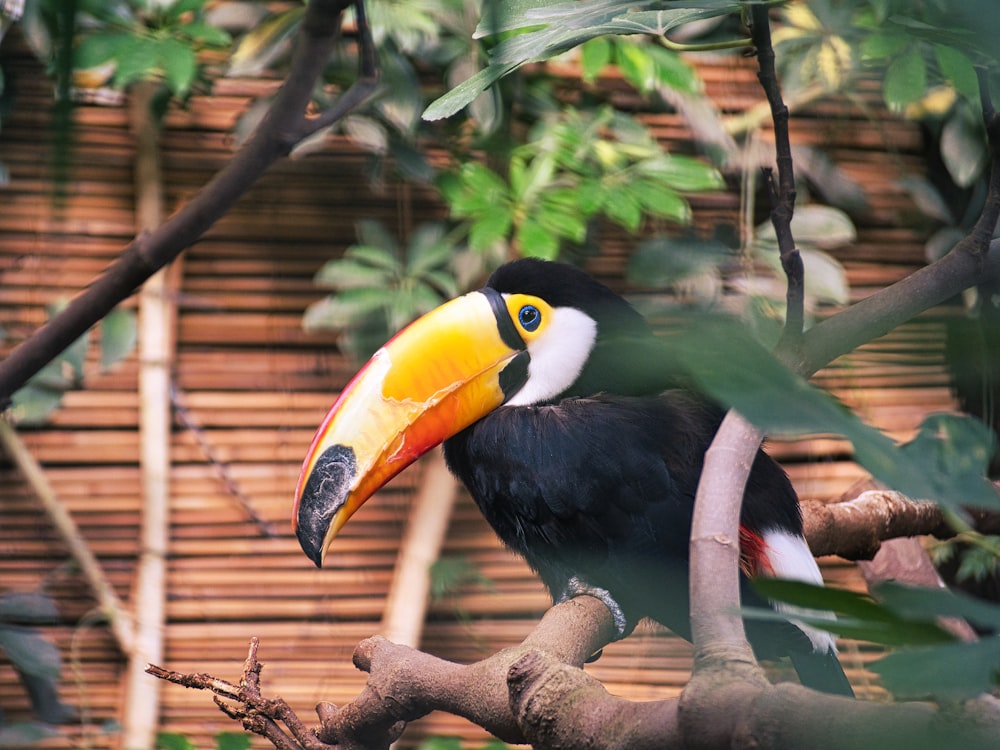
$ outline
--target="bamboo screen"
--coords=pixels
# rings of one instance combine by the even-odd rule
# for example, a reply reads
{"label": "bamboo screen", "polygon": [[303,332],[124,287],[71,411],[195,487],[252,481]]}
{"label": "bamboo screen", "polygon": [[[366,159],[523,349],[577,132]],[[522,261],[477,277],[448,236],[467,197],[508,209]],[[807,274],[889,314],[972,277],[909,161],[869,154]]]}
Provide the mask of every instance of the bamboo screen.
{"label": "bamboo screen", "polygon": [[[408,471],[370,502],[342,532],[329,567],[316,572],[298,549],[287,521],[298,468],[315,427],[355,366],[338,353],[334,335],[303,333],[303,309],[322,295],[310,280],[320,266],[355,240],[354,221],[377,217],[398,230],[443,213],[430,192],[387,179],[378,191],[368,185],[365,156],[344,139],[333,137],[319,154],[280,164],[183,258],[179,290],[175,380],[184,414],[175,411],[170,457],[171,506],[165,667],[237,679],[249,637],[260,636],[265,690],[283,696],[304,716],[321,698],[342,704],[358,692],[365,677],[351,666],[351,650],[360,639],[376,633],[418,469]],[[64,196],[52,195],[53,153],[50,137],[51,84],[23,48],[6,40],[3,68],[19,94],[0,134],[0,158],[12,175],[0,197],[0,321],[11,340],[43,322],[47,305],[84,287],[134,236],[133,144],[124,107],[83,106],[77,109],[71,169]],[[125,602],[129,601],[138,550],[139,499],[137,361],[135,354],[107,373],[89,360],[84,389],[67,394],[64,406],[45,427],[23,430],[23,437]],[[0,591],[46,588],[57,598],[62,621],[44,630],[63,653],[62,698],[81,712],[81,724],[67,726],[43,747],[116,747],[125,663],[104,626],[91,620],[94,601],[24,482],[7,462],[0,470]],[[923,264],[923,243],[930,231],[896,180],[925,169],[919,130],[882,112],[875,88],[863,92],[864,110],[842,102],[816,104],[792,121],[795,142],[821,145],[869,194],[871,207],[858,218],[859,242],[840,252],[856,299]],[[471,582],[431,607],[422,646],[447,658],[470,661],[521,639],[547,604],[543,590],[524,565],[500,548],[468,499],[456,508],[444,554],[474,564],[485,582]],[[927,316],[820,373],[819,380],[895,438],[908,437],[928,411],[952,408],[941,358],[942,326],[938,317]],[[162,138],[163,180],[168,211],[190,197],[232,154],[231,128],[252,97],[274,89],[274,81],[220,81],[213,97],[195,97],[187,108],[170,111]],[[688,644],[650,629],[612,646],[589,669],[620,695],[646,700],[679,693],[691,664]],[[833,500],[863,475],[841,440],[825,439],[773,445],[803,497]],[[164,685],[160,729],[187,734],[200,748],[212,747],[214,732],[236,730],[204,694]],[[700,62],[709,94],[727,110],[762,99],[750,68],[729,60]],[[588,269],[623,291],[623,268],[635,241],[610,231]],[[726,193],[693,197],[698,232],[706,236],[717,222],[736,224],[739,186]],[[432,716],[407,730],[408,744],[428,734],[458,735],[481,742],[484,733],[451,716]],[[26,718],[27,702],[8,661],[0,655],[0,707],[9,718]],[[643,116],[672,150],[693,152],[684,123],[674,113]],[[844,659],[862,694],[877,694],[862,668],[871,651],[848,642]],[[853,566],[829,560],[827,578],[855,588],[863,585]],[[269,538],[247,513],[237,494],[277,533]],[[623,104],[638,107],[624,86],[609,80]]]}

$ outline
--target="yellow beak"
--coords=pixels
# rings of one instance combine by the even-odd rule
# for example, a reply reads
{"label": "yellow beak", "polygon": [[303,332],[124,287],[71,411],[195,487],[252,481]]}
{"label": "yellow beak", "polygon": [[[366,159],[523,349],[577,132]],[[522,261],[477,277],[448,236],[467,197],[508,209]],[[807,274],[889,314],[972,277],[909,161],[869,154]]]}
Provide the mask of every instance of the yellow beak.
{"label": "yellow beak", "polygon": [[522,386],[527,376],[527,352],[514,330],[501,296],[489,288],[450,301],[409,325],[379,350],[346,387],[324,419],[306,456],[296,491],[293,524],[303,550],[319,568],[332,541],[348,519],[376,491],[425,452],[474,423],[499,406]]}

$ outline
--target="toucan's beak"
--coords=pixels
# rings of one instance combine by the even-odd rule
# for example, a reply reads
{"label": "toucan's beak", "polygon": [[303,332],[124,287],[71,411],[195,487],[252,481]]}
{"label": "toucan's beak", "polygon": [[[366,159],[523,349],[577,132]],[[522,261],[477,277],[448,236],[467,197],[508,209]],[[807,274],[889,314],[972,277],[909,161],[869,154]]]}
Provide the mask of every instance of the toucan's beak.
{"label": "toucan's beak", "polygon": [[293,520],[300,545],[319,568],[333,539],[352,514],[381,486],[420,456],[498,407],[522,386],[527,376],[527,351],[515,332],[512,336],[512,323],[501,296],[490,288],[452,300],[414,322],[381,348],[346,387],[327,415],[314,438],[303,465],[296,492]]}

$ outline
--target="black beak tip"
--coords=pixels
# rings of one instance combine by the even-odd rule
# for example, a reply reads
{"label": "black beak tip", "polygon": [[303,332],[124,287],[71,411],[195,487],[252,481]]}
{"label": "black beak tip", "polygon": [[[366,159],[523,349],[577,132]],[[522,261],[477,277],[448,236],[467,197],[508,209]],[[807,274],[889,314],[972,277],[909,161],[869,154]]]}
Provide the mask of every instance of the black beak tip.
{"label": "black beak tip", "polygon": [[323,547],[327,531],[334,516],[344,505],[357,469],[357,463],[353,449],[339,444],[327,448],[316,461],[305,485],[299,501],[296,521],[298,539],[305,554],[318,568],[322,567]]}

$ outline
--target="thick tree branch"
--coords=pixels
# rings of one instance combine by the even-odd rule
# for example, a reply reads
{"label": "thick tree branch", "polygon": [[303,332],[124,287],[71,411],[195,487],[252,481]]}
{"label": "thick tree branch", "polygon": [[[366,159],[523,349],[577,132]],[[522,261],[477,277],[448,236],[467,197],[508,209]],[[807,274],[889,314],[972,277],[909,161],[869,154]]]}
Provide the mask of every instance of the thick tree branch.
{"label": "thick tree branch", "polygon": [[613,621],[606,607],[596,599],[581,597],[553,607],[524,642],[471,665],[458,665],[376,637],[361,642],[355,653],[355,664],[370,674],[368,683],[356,699],[340,708],[322,702],[316,709],[322,725],[312,730],[280,699],[266,699],[261,693],[257,641],[253,639],[239,685],[205,674],[181,674],[150,665],[150,674],[184,686],[213,692],[222,711],[283,750],[370,750],[385,748],[401,734],[406,722],[438,709],[464,716],[509,742],[530,742],[534,747],[633,750],[751,747],[768,748],[807,747],[823,750],[960,747],[976,750],[994,747],[1000,715],[996,703],[986,699],[944,709],[924,703],[863,703],[810,691],[796,685],[734,679],[731,671],[707,670],[695,684],[696,701],[686,692],[681,701],[631,702],[609,695],[597,681],[579,668],[589,654],[613,636]]}
{"label": "thick tree branch", "polygon": [[696,665],[702,661],[755,663],[739,614],[739,547],[740,499],[762,436],[760,431],[734,411],[729,411],[705,456],[704,468],[696,496],[690,542],[690,587],[692,639],[695,647]]}
{"label": "thick tree branch", "polygon": [[202,190],[155,231],[138,235],[125,249],[117,260],[71,303],[0,362],[0,405],[7,403],[14,392],[57,355],[138,288],[147,279],[192,244],[234,205],[237,199],[277,160],[290,152],[293,146],[319,128],[328,126],[362,103],[374,91],[377,79],[369,30],[364,21],[363,0],[355,0],[361,49],[358,79],[327,112],[311,120],[304,116],[333,47],[343,11],[351,4],[350,0],[311,0],[300,28],[290,72],[267,115],[245,145]]}
{"label": "thick tree branch", "polygon": [[837,555],[850,560],[871,560],[884,540],[926,534],[948,536],[947,525],[938,505],[928,502],[915,502],[896,492],[885,490],[870,490],[847,502],[826,504],[818,502],[803,503],[803,517],[807,539],[814,556]]}
{"label": "thick tree branch", "polygon": [[146,670],[155,676],[188,687],[207,690],[233,703],[225,713],[243,721],[245,715],[263,715],[272,721],[246,728],[259,734],[274,731],[273,723],[284,723],[299,746],[312,750],[335,746],[343,750],[350,748],[385,748],[397,738],[405,723],[439,709],[467,718],[508,742],[525,742],[520,719],[513,712],[507,686],[508,672],[526,654],[539,652],[558,663],[578,667],[613,638],[614,622],[604,603],[589,597],[579,597],[551,608],[520,646],[503,650],[482,661],[463,666],[375,636],[359,643],[354,655],[355,666],[371,675],[365,688],[354,701],[340,708],[322,702],[317,708],[322,725],[307,735],[310,745],[302,744],[301,731],[289,724],[292,714],[285,703],[265,700],[248,674],[260,674],[256,662],[256,647],[252,645],[241,687],[204,674],[182,675],[152,665]]}

